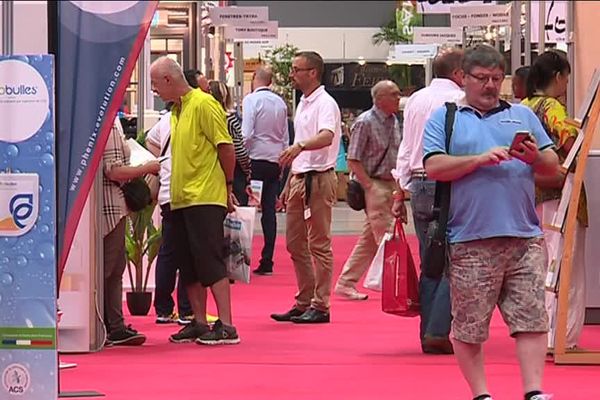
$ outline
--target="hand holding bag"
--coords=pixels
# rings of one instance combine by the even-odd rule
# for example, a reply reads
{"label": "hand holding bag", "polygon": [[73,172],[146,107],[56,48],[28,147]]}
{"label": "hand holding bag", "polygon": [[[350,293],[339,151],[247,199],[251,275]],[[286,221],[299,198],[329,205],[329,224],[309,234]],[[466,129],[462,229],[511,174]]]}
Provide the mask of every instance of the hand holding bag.
{"label": "hand holding bag", "polygon": [[366,205],[365,193],[363,187],[358,181],[354,179],[350,179],[348,183],[347,190],[347,203],[353,210],[358,211],[365,209]]}
{"label": "hand holding bag", "polygon": [[[439,279],[448,267],[449,261],[447,247],[447,225],[449,213],[451,188],[450,182],[444,182],[436,181],[434,208],[434,219],[429,223],[426,235],[426,240],[424,256],[421,261],[422,271],[425,276],[434,279]],[[446,154],[449,154],[449,148],[457,106],[453,103],[446,103],[445,130],[445,142]]]}
{"label": "hand holding bag", "polygon": [[402,225],[401,221],[397,219],[395,225],[393,237],[385,242],[382,287],[382,312],[407,317],[419,316],[420,311],[418,284],[418,277],[414,262]]}
{"label": "hand holding bag", "polygon": [[126,183],[120,186],[123,193],[126,204],[129,210],[133,212],[137,212],[142,210],[152,202],[151,194],[148,185],[142,177],[133,179]]}

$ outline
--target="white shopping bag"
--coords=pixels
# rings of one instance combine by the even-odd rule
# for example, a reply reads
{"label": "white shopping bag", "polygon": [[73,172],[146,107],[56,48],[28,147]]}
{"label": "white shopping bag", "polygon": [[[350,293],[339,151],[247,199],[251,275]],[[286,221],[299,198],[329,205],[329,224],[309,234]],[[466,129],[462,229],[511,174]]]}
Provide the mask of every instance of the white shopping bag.
{"label": "white shopping bag", "polygon": [[380,243],[376,254],[372,261],[365,278],[363,284],[364,288],[380,291],[382,290],[382,278],[384,258],[384,246],[386,241],[392,238],[392,233],[385,233]]}
{"label": "white shopping bag", "polygon": [[250,270],[252,242],[256,209],[255,207],[236,207],[235,211],[227,215],[224,222],[225,252],[225,261],[229,278],[246,283],[250,283]]}

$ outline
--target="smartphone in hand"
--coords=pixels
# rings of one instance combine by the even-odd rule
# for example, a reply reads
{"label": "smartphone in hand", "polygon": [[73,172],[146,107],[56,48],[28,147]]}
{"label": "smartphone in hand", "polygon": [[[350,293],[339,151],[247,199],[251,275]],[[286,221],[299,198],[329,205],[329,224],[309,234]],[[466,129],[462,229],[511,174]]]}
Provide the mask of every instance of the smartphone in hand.
{"label": "smartphone in hand", "polygon": [[526,131],[517,131],[510,146],[509,151],[514,151],[521,152],[517,147],[519,146],[518,145],[527,141],[531,142],[532,140],[530,136],[530,132]]}

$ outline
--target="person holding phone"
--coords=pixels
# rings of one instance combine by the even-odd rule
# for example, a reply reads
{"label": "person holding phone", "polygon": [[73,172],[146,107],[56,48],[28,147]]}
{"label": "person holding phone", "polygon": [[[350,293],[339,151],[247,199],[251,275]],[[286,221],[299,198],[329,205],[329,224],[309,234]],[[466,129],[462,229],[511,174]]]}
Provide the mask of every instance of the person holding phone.
{"label": "person holding phone", "polygon": [[[541,391],[547,341],[548,317],[545,307],[545,280],[546,256],[544,239],[535,210],[535,176],[554,176],[558,168],[558,157],[553,150],[554,144],[530,109],[522,105],[508,103],[500,99],[500,89],[505,76],[505,59],[496,49],[487,45],[480,45],[466,50],[463,62],[465,101],[458,104],[449,148],[447,152],[445,127],[446,107],[437,109],[426,123],[423,150],[424,167],[429,179],[451,182],[451,197],[447,234],[450,262],[448,272],[451,296],[453,346],[458,363],[475,400],[491,400],[484,369],[483,344],[489,336],[489,324],[497,304],[516,344],[516,351],[520,366],[525,400],[547,400],[552,397]],[[531,132],[530,138],[517,143],[513,149],[508,149],[517,131]]]}
{"label": "person holding phone", "polygon": [[[564,53],[556,50],[551,50],[540,55],[532,65],[527,83],[527,96],[521,103],[531,108],[539,119],[547,133],[554,143],[560,162],[564,161],[572,147],[578,133],[576,128],[566,123],[567,113],[566,108],[558,99],[566,94],[568,81],[571,70],[567,57]],[[567,322],[567,347],[572,349],[576,347],[584,325],[585,313],[585,235],[588,224],[587,202],[584,189],[582,189],[577,216],[578,222],[575,237],[575,247],[572,273],[569,291],[569,310]],[[559,170],[554,176],[542,176],[536,175],[536,202],[538,214],[543,226],[550,224],[558,208],[566,175]],[[552,310],[551,303],[555,301],[554,295],[550,294],[547,298],[547,308]]]}

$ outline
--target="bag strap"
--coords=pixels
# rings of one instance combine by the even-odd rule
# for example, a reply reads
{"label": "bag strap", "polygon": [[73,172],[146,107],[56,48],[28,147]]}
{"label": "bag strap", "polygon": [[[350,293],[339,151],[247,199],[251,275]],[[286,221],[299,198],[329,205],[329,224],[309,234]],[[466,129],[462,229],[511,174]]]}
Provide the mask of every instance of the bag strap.
{"label": "bag strap", "polygon": [[[450,203],[451,187],[451,182],[446,182],[436,181],[435,197],[434,204],[434,216],[437,216],[440,232],[445,232],[446,230],[448,219]],[[446,102],[445,105],[447,110],[445,117],[445,140],[446,154],[449,154],[450,143],[453,132],[453,128],[457,107],[455,103]]]}
{"label": "bag strap", "polygon": [[160,157],[163,157],[166,153],[166,151],[168,147],[170,144],[171,135],[169,135],[162,150],[160,154]]}

